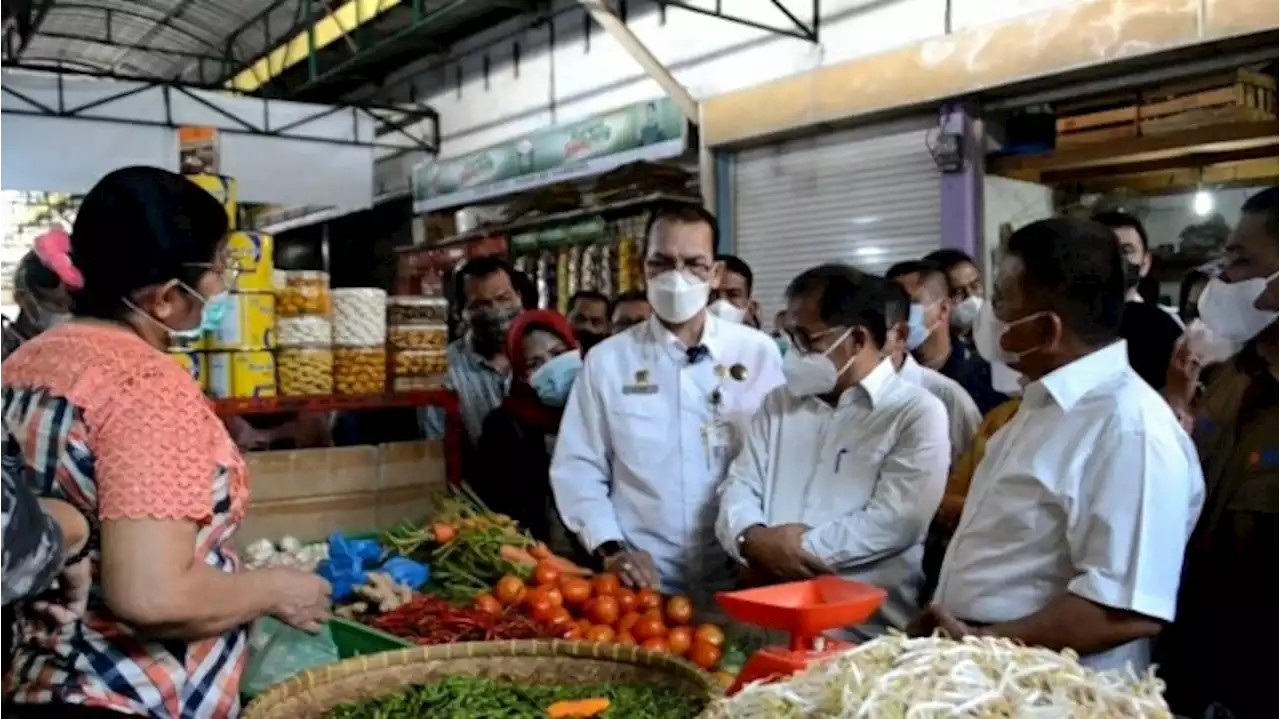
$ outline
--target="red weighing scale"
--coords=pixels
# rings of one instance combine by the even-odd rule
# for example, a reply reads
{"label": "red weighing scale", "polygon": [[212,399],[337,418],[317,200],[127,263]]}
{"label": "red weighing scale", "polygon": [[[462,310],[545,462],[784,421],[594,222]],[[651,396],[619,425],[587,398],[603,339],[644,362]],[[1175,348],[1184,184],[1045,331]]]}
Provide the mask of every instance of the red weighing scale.
{"label": "red weighing scale", "polygon": [[727,692],[731,697],[747,684],[759,680],[771,681],[787,677],[804,669],[811,661],[838,653],[852,647],[851,643],[825,638],[822,632],[841,627],[856,626],[871,617],[880,607],[886,596],[886,591],[872,585],[831,576],[738,591],[716,593],[716,601],[729,616],[742,623],[790,633],[790,646],[770,646],[761,649],[751,656]]}

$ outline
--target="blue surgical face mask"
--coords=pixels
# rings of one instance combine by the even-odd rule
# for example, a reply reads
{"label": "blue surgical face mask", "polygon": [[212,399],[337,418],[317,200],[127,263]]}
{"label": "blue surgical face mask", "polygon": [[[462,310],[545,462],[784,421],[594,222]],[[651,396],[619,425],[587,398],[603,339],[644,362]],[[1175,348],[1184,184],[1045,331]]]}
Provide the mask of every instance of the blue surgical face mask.
{"label": "blue surgical face mask", "polygon": [[218,328],[229,311],[231,303],[230,293],[224,290],[207,298],[202,296],[198,291],[179,281],[178,285],[198,300],[202,305],[200,322],[194,327],[182,330],[177,330],[172,328],[126,299],[125,304],[138,313],[163,328],[172,337],[182,340],[188,340],[197,339],[207,332],[211,332]]}
{"label": "blue surgical face mask", "polygon": [[549,407],[563,407],[566,403],[572,386],[582,367],[581,354],[575,350],[570,350],[554,357],[535,370],[529,377],[529,383],[543,404]]}
{"label": "blue surgical face mask", "polygon": [[918,303],[913,302],[910,307],[908,322],[907,350],[914,351],[922,345],[927,340],[931,333],[930,328],[926,326],[924,316],[924,307]]}
{"label": "blue surgical face mask", "polygon": [[221,324],[230,308],[231,300],[230,293],[225,290],[205,299],[195,290],[185,285],[181,286],[202,302],[201,320],[197,326],[187,330],[170,330],[174,336],[181,339],[197,339],[206,333],[215,331]]}

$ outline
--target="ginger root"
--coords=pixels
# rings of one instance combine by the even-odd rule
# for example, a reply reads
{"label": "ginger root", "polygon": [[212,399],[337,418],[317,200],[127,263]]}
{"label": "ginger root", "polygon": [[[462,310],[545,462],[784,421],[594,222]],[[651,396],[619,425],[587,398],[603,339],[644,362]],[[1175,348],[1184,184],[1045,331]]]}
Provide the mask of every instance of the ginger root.
{"label": "ginger root", "polygon": [[372,604],[377,606],[379,613],[392,611],[412,600],[413,592],[411,588],[397,583],[386,573],[374,572],[369,574],[366,584],[357,586],[354,591],[356,595]]}

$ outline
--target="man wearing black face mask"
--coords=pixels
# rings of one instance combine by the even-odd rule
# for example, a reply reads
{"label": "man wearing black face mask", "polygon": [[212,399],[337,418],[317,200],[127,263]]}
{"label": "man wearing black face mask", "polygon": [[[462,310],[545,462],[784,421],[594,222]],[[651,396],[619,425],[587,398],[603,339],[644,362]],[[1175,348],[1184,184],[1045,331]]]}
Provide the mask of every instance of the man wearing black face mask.
{"label": "man wearing black face mask", "polygon": [[[518,274],[500,257],[490,256],[469,260],[455,273],[453,302],[459,307],[465,331],[461,337],[450,344],[448,350],[448,386],[457,393],[468,447],[472,447],[480,435],[485,417],[503,401],[509,381],[510,366],[503,349],[508,326],[521,310],[523,302]],[[437,408],[425,408],[423,412],[423,430],[427,439],[442,439],[444,432],[444,414]]]}
{"label": "man wearing black face mask", "polygon": [[1175,344],[1182,333],[1182,329],[1172,315],[1158,306],[1144,301],[1137,287],[1152,266],[1146,229],[1137,218],[1122,212],[1106,212],[1095,215],[1094,220],[1110,228],[1116,237],[1124,264],[1126,303],[1118,335],[1127,342],[1130,366],[1154,388],[1159,390],[1164,387],[1168,368]]}
{"label": "man wearing black face mask", "polygon": [[594,346],[609,336],[609,317],[610,301],[604,294],[595,290],[580,290],[571,297],[568,307],[567,318],[584,355]]}

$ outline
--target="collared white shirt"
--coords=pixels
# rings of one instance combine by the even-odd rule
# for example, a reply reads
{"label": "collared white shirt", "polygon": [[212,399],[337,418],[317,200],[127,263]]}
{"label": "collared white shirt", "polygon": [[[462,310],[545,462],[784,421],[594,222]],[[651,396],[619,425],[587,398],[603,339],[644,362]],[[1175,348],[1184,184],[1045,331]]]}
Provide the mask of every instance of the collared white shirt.
{"label": "collared white shirt", "polygon": [[[1125,341],[1118,341],[1048,374],[1025,388],[1022,403],[1014,419],[991,438],[975,476],[956,531],[945,555],[936,596],[941,605],[963,620],[985,623],[1011,621],[1033,614],[1066,592],[1106,606],[1129,610],[1164,621],[1173,620],[1185,547],[1203,502],[1203,478],[1194,445],[1162,398],[1129,367]],[[1101,670],[1130,664],[1140,673],[1150,665],[1150,642],[1144,638],[1081,659],[1084,664]]]}
{"label": "collared white shirt", "polygon": [[972,398],[960,384],[936,371],[921,365],[908,353],[901,368],[898,372],[899,376],[911,383],[922,387],[941,401],[947,412],[952,461],[969,449],[981,424],[982,416]]}
{"label": "collared white shirt", "polygon": [[[702,341],[710,356],[691,365],[684,347],[655,317],[593,347],[567,401],[550,472],[552,490],[564,523],[590,550],[612,540],[652,554],[667,592],[709,591],[714,583],[728,580],[727,561],[714,536],[715,493],[734,451],[722,445],[715,451],[714,426],[744,426],[769,391],[782,383],[780,354],[772,338],[751,328],[708,315]],[[741,380],[730,376],[736,364],[746,371]],[[642,385],[653,391],[636,391]]]}
{"label": "collared white shirt", "polygon": [[803,547],[844,576],[880,586],[890,593],[879,617],[859,630],[872,635],[890,626],[901,629],[918,611],[924,536],[944,494],[951,456],[946,413],[939,399],[897,374],[891,360],[885,360],[857,385],[842,393],[835,408],[815,397],[797,398],[783,387],[771,393],[751,423],[744,445],[720,491],[720,508],[716,529],[721,545],[739,561],[737,541],[750,526],[801,523],[810,525]]}

